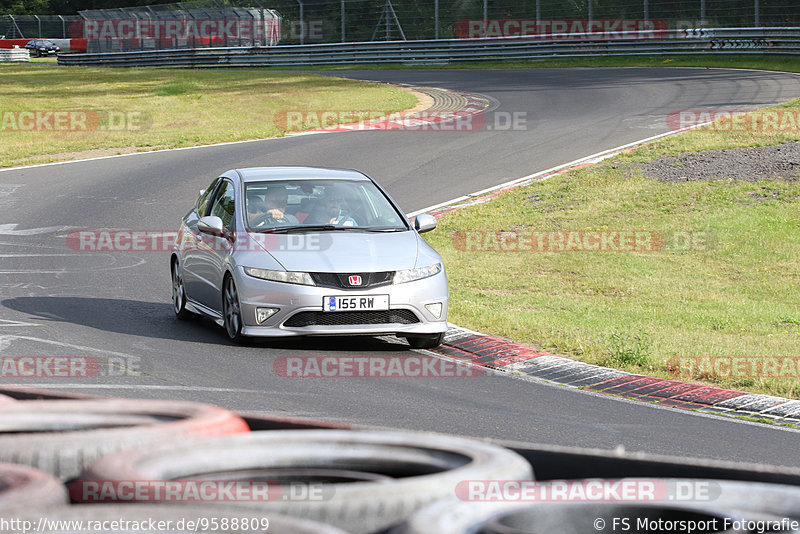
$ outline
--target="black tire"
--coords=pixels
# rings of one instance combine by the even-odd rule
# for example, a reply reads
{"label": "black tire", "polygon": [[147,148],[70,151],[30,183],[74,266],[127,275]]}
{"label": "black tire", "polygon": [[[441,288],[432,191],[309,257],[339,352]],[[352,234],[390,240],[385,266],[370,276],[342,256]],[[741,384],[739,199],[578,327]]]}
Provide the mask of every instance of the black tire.
{"label": "black tire", "polygon": [[0,412],[0,461],[29,465],[66,480],[72,479],[104,454],[124,449],[201,436],[211,436],[247,432],[250,428],[237,414],[215,406],[189,402],[131,399],[101,399],[97,400],[33,400],[5,404]]}
{"label": "black tire", "polygon": [[0,509],[40,507],[47,507],[67,504],[69,500],[66,489],[59,479],[42,471],[26,466],[4,463],[0,463]]}
{"label": "black tire", "polygon": [[458,483],[469,480],[529,480],[533,475],[530,463],[514,452],[497,446],[463,438],[428,433],[325,430],[256,431],[246,435],[174,443],[149,450],[128,451],[103,457],[80,477],[86,481],[191,479],[242,480],[244,474],[251,479],[276,481],[285,484],[317,484],[319,499],[276,499],[265,502],[236,502],[239,506],[266,514],[279,513],[321,521],[354,533],[372,533],[399,523],[416,510],[436,500],[452,495]]}
{"label": "black tire", "polygon": [[[708,506],[720,507],[747,520],[755,520],[762,519],[765,514],[779,517],[785,517],[800,520],[800,487],[780,484],[726,480],[702,479],[683,479],[661,478],[669,489],[670,494],[678,493],[674,488],[677,483],[682,483],[684,488],[701,488],[703,493],[708,495],[708,499],[681,503],[691,507],[702,508]],[[639,480],[648,481],[653,479],[630,478],[625,480],[635,481]]]}
{"label": "black tire", "polygon": [[242,326],[243,328],[241,309],[240,303],[234,280],[231,276],[227,276],[223,284],[222,299],[223,307],[223,324],[229,339],[233,342],[239,344],[244,343],[246,338],[242,333]]}
{"label": "black tire", "polygon": [[[158,528],[157,532],[174,534],[196,532],[200,533],[253,534],[259,533],[278,534],[347,534],[331,526],[307,520],[280,515],[265,515],[250,513],[239,508],[222,504],[213,507],[186,504],[174,506],[161,504],[146,504],[132,505],[116,504],[94,505],[77,505],[58,507],[50,507],[37,513],[32,511],[30,504],[17,510],[3,510],[4,515],[37,525],[42,517],[45,529],[37,531],[37,534],[51,533],[68,534],[86,534],[86,528],[80,529],[70,528],[64,528],[71,522],[92,521],[101,526],[100,530],[92,527],[91,532],[99,534],[117,534],[121,532],[145,532],[147,528],[141,530],[132,528],[111,528],[121,521],[136,522],[146,526],[152,521],[171,521],[169,528]],[[229,528],[213,528],[213,520],[219,525],[223,519],[228,520],[227,524]],[[200,526],[196,530],[185,525],[191,520]],[[230,528],[233,520],[244,528]],[[247,519],[247,528],[243,524],[243,519]],[[254,523],[259,528],[250,528]]]}
{"label": "black tire", "polygon": [[411,348],[416,349],[428,349],[435,348],[441,345],[444,339],[445,333],[437,333],[439,334],[419,335],[410,335],[405,337]]}
{"label": "black tire", "polygon": [[180,320],[190,320],[197,316],[186,309],[186,292],[179,262],[176,257],[172,262],[171,269],[172,291],[172,298],[173,310],[176,316]]}

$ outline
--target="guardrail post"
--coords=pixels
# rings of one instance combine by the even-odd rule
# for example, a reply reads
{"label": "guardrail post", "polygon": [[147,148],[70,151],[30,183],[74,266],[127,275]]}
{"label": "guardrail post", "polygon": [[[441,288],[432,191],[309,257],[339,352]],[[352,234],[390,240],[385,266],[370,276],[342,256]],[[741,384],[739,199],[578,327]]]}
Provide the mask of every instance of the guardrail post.
{"label": "guardrail post", "polygon": [[706,0],[700,0],[700,22],[702,27],[705,27],[706,23]]}
{"label": "guardrail post", "polygon": [[38,37],[40,38],[42,37],[41,20],[38,15],[34,15],[34,17],[37,21],[38,25]]}
{"label": "guardrail post", "polygon": [[645,21],[650,19],[649,18],[649,5],[648,0],[643,0],[643,17]]}
{"label": "guardrail post", "polygon": [[341,0],[341,42],[346,42],[346,32],[345,27],[346,23],[345,12],[345,0]]}

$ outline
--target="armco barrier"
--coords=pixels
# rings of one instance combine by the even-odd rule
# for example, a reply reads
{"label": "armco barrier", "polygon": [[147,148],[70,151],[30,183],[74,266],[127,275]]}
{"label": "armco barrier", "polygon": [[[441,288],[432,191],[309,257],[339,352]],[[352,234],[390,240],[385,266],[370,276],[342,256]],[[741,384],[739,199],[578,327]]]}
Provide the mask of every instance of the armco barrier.
{"label": "armco barrier", "polygon": [[19,62],[25,62],[30,61],[30,54],[28,50],[23,48],[13,48],[9,49],[0,49],[0,62],[12,61]]}
{"label": "armco barrier", "polygon": [[248,48],[232,47],[60,55],[57,62],[63,65],[145,66],[160,67],[307,66],[316,65],[381,63],[432,64],[466,61],[544,59],[558,57],[587,57],[633,55],[759,54],[784,55],[800,55],[800,27],[787,28],[738,28],[671,30],[658,32],[657,39],[651,38],[631,40],[623,34],[616,40],[605,34],[577,34],[511,38],[372,42],[256,47]]}

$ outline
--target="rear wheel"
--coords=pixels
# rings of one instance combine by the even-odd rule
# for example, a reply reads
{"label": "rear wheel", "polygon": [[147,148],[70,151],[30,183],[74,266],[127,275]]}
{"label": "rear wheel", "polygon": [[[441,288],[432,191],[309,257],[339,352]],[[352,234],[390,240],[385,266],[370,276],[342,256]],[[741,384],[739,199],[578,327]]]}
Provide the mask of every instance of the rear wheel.
{"label": "rear wheel", "polygon": [[241,309],[237,291],[232,277],[227,277],[223,285],[223,315],[224,325],[228,336],[234,343],[241,343],[245,340],[242,331],[242,320]]}
{"label": "rear wheel", "polygon": [[438,334],[422,335],[406,336],[407,341],[412,348],[417,349],[428,349],[437,347],[442,344],[444,337],[444,333],[436,333]]}

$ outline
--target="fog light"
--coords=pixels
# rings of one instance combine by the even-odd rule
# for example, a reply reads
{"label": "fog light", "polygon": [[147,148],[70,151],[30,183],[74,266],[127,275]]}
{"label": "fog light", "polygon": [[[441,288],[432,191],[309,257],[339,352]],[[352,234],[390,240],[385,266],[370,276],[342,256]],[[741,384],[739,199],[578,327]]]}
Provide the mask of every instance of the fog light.
{"label": "fog light", "polygon": [[438,319],[441,317],[443,306],[443,304],[439,302],[435,303],[425,304],[426,309],[434,316]]}
{"label": "fog light", "polygon": [[256,320],[258,324],[262,324],[264,322],[270,317],[280,310],[277,308],[267,308],[257,307],[256,310]]}

